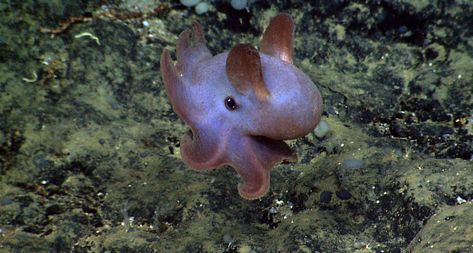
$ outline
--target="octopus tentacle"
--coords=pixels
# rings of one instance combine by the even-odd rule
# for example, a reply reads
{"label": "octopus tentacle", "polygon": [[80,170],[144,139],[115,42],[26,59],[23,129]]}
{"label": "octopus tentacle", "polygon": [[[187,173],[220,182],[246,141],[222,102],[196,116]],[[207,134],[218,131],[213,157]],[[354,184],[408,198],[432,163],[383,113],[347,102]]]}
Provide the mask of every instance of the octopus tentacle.
{"label": "octopus tentacle", "polygon": [[271,168],[282,161],[293,161],[297,160],[297,157],[285,142],[270,139],[262,137],[246,136],[242,136],[238,138],[238,143],[232,143],[232,145],[240,145],[241,149],[238,149],[238,153],[231,157],[229,162],[236,170],[241,177],[243,182],[238,185],[239,194],[246,199],[256,199],[265,195],[269,189],[270,181],[270,175]]}
{"label": "octopus tentacle", "polygon": [[216,136],[219,132],[212,129],[204,129],[200,128],[199,130],[191,130],[182,137],[180,145],[181,155],[184,160],[190,165],[190,167],[196,170],[207,170],[215,168],[225,163],[224,155],[225,153],[224,147],[221,136]]}
{"label": "octopus tentacle", "polygon": [[211,51],[207,48],[201,25],[197,22],[194,22],[193,26],[193,30],[187,30],[181,33],[178,39],[176,48],[177,62],[177,68],[180,73],[185,77],[191,77],[192,67],[197,65],[197,63],[205,59],[212,57]]}

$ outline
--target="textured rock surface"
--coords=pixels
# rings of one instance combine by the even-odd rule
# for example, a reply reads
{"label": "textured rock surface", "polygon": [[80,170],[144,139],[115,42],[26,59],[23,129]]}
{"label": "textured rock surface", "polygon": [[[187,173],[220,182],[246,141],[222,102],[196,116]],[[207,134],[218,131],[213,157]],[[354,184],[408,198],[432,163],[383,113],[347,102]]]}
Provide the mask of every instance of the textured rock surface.
{"label": "textured rock surface", "polygon": [[[201,16],[173,1],[124,1],[117,5],[101,6],[99,1],[21,1],[8,1],[0,6],[0,252],[171,252],[399,252],[403,251],[424,252],[431,247],[452,252],[467,251],[472,242],[470,217],[473,194],[472,136],[473,80],[471,65],[473,58],[473,4],[469,1],[436,4],[429,1],[375,1],[366,3],[343,1],[309,4],[305,1],[279,1],[275,4],[257,1],[249,5],[249,11],[236,11],[227,2],[214,1],[209,12]],[[239,197],[234,186],[239,180],[229,168],[200,175],[187,169],[179,156],[178,139],[186,129],[169,106],[159,74],[159,57],[164,47],[172,47],[179,33],[197,19],[206,29],[211,52],[221,52],[237,42],[255,43],[269,19],[281,11],[290,13],[296,22],[295,63],[316,82],[325,100],[325,120],[331,129],[322,139],[309,135],[290,143],[300,158],[298,163],[280,165],[273,170],[270,193],[260,201],[248,202]],[[86,18],[54,36],[41,31],[58,28],[60,20],[81,15]],[[344,166],[347,161],[362,161],[362,166]],[[170,3],[159,7],[158,2]]]}

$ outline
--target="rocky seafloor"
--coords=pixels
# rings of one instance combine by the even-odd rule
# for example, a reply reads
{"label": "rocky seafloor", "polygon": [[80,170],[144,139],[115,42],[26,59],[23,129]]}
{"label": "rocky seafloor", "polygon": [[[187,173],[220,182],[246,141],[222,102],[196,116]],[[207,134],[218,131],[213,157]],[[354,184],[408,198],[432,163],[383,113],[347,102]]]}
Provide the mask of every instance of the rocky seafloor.
{"label": "rocky seafloor", "polygon": [[[200,15],[176,1],[1,1],[0,10],[0,252],[349,252],[473,252],[473,1],[250,1],[246,10],[234,10],[227,1],[208,1],[211,9]],[[312,78],[321,91],[325,106],[323,120],[330,132],[318,137],[314,134],[289,142],[299,156],[298,162],[278,165],[271,173],[272,184],[268,195],[258,201],[243,200],[237,193],[238,176],[229,166],[202,174],[190,170],[179,157],[179,138],[188,129],[172,110],[164,91],[159,69],[159,58],[164,47],[174,51],[177,36],[195,21],[202,23],[210,50],[216,55],[239,42],[258,44],[260,34],[271,18],[281,11],[289,13],[296,23],[295,64]]]}

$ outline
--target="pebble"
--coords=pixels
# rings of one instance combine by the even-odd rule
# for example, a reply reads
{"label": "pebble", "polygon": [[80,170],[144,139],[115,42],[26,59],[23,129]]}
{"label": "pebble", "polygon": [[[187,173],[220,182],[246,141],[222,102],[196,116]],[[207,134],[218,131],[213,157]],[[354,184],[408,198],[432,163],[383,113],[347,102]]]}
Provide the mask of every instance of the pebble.
{"label": "pebble", "polygon": [[205,2],[200,2],[200,3],[196,5],[195,10],[198,15],[200,15],[206,13],[209,9],[209,4]]}
{"label": "pebble", "polygon": [[247,0],[231,0],[231,6],[236,10],[242,10],[246,8],[247,6],[247,2],[248,4]]}
{"label": "pebble", "polygon": [[409,29],[405,26],[403,25],[398,28],[399,33],[406,33],[408,30]]}
{"label": "pebble", "polygon": [[342,162],[343,166],[350,169],[359,169],[363,167],[364,165],[364,164],[363,160],[357,159],[347,159]]}
{"label": "pebble", "polygon": [[224,242],[227,243],[227,244],[232,242],[233,240],[231,236],[232,235],[227,234],[226,233],[223,237]]}
{"label": "pebble", "polygon": [[345,190],[340,190],[342,191],[337,191],[336,194],[337,197],[342,200],[348,200],[352,197],[351,193]]}
{"label": "pebble", "polygon": [[180,0],[181,4],[182,4],[187,7],[192,7],[196,5],[201,1],[199,0]]}
{"label": "pebble", "polygon": [[329,106],[327,109],[328,114],[334,115],[338,115],[339,114],[338,110],[334,107],[333,106]]}
{"label": "pebble", "polygon": [[330,130],[330,127],[328,123],[324,120],[320,120],[319,124],[317,126],[314,130],[314,135],[315,133],[316,137],[320,139],[321,138],[325,137]]}
{"label": "pebble", "polygon": [[332,192],[328,191],[324,191],[320,193],[320,202],[323,203],[327,204],[330,203],[330,202],[332,198]]}
{"label": "pebble", "polygon": [[33,164],[39,169],[42,170],[50,166],[51,165],[51,161],[47,160],[45,156],[42,154],[37,154],[39,155],[35,155],[32,159]]}

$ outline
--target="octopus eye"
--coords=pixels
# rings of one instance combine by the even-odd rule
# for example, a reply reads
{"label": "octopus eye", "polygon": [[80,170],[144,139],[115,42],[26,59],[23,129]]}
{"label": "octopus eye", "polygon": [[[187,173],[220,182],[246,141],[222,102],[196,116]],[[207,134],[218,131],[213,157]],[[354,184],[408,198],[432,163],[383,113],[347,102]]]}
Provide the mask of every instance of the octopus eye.
{"label": "octopus eye", "polygon": [[226,108],[230,111],[236,110],[238,107],[238,105],[233,97],[230,96],[225,98],[225,104]]}

